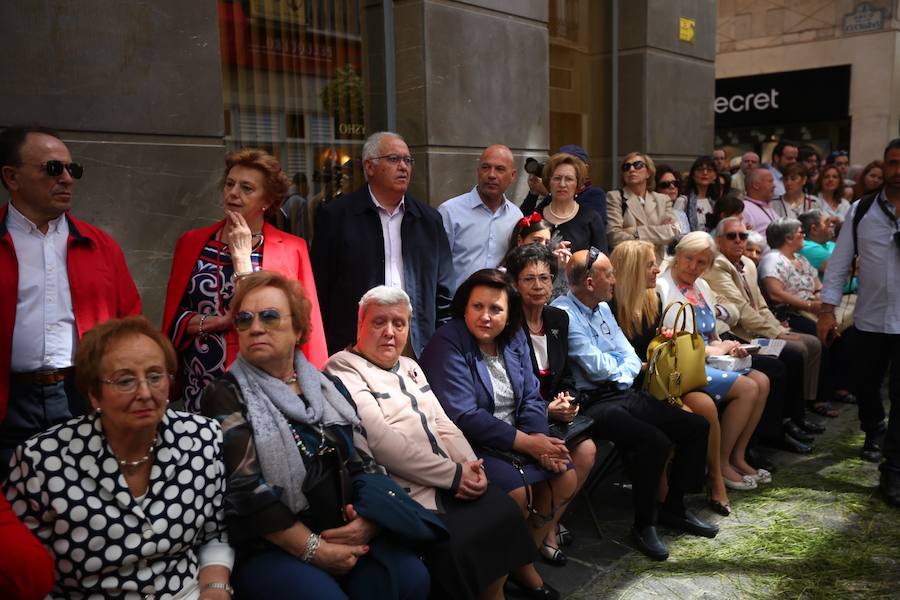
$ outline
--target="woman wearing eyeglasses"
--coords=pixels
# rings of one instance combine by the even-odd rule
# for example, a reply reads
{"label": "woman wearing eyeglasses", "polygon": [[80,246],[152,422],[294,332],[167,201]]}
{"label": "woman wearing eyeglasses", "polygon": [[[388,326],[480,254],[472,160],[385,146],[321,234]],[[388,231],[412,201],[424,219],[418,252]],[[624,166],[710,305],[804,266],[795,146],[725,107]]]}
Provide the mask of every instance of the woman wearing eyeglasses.
{"label": "woman wearing eyeglasses", "polygon": [[75,359],[76,384],[90,401],[93,412],[36,435],[16,450],[6,490],[7,498],[20,519],[51,552],[57,569],[52,597],[145,597],[226,600],[231,597],[230,575],[234,554],[225,537],[223,496],[225,488],[221,427],[210,419],[168,409],[169,384],[177,360],[170,341],[143,317],[136,316],[106,322],[88,331],[80,341]]}
{"label": "woman wearing eyeglasses", "polygon": [[602,219],[596,211],[584,209],[575,201],[575,193],[581,188],[587,173],[585,165],[578,157],[565,153],[559,153],[552,156],[545,165],[543,173],[543,184],[550,190],[551,201],[540,210],[544,220],[551,224],[551,233],[559,233],[564,241],[569,242],[568,251],[573,252],[594,246],[604,250],[608,247]]}
{"label": "woman wearing eyeglasses", "polygon": [[684,212],[688,221],[689,231],[706,231],[707,215],[712,212],[714,203],[720,198],[720,185],[717,178],[717,172],[714,160],[709,156],[700,156],[693,163],[690,169],[684,192],[675,202],[674,208]]}
{"label": "woman wearing eyeglasses", "polygon": [[[299,284],[273,272],[263,271],[246,276],[232,301],[240,353],[226,375],[207,385],[201,400],[202,412],[223,424],[228,535],[237,555],[233,580],[237,595],[248,598],[366,598],[426,598],[429,587],[427,571],[419,559],[396,542],[406,533],[393,531],[390,539],[379,532],[389,526],[371,511],[385,498],[396,499],[395,510],[402,511],[410,500],[372,459],[344,385],[318,371],[298,349],[310,334],[310,303]],[[444,525],[420,521],[413,512],[414,523],[437,535]]]}
{"label": "woman wearing eyeglasses", "polygon": [[276,159],[262,150],[246,148],[227,155],[223,193],[224,219],[210,226],[185,232],[177,242],[166,296],[163,320],[163,332],[170,336],[179,354],[178,378],[186,408],[196,413],[201,392],[208,382],[222,375],[235,358],[237,351],[237,338],[232,329],[231,299],[241,278],[264,267],[301,282],[311,302],[312,331],[303,349],[310,361],[318,367],[323,366],[328,355],[308,250],[304,240],[277,229],[266,220],[274,217],[287,192],[289,182]]}
{"label": "woman wearing eyeglasses", "polygon": [[621,165],[623,187],[607,192],[608,214],[608,224],[607,233],[611,248],[626,240],[640,239],[651,242],[654,246],[657,260],[661,261],[665,254],[665,248],[680,232],[672,206],[672,202],[668,196],[650,190],[655,174],[655,166],[651,158],[638,152],[631,152],[626,156]]}
{"label": "woman wearing eyeglasses", "polygon": [[[563,440],[548,436],[547,404],[540,398],[538,381],[533,372],[529,349],[522,326],[521,300],[508,275],[496,269],[483,269],[472,274],[456,291],[451,309],[453,319],[436,331],[423,352],[420,363],[434,392],[445,411],[467,438],[481,459],[489,480],[510,495],[517,503],[528,522],[536,548],[545,542],[558,511],[570,501],[576,489],[576,472],[570,469],[572,457]],[[532,598],[559,598],[558,592],[543,581],[533,565],[518,570],[511,578]]]}

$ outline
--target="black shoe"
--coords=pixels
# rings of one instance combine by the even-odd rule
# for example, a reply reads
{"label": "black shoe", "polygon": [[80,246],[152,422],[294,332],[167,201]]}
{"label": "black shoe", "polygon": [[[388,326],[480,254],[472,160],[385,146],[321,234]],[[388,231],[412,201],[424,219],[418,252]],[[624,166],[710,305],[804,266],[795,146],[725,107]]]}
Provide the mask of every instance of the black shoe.
{"label": "black shoe", "polygon": [[883,457],[882,452],[882,446],[885,430],[879,430],[877,431],[867,432],[864,444],[860,454],[863,459],[867,461],[876,463],[881,461]]}
{"label": "black shoe", "polygon": [[886,502],[890,505],[900,507],[900,474],[882,472],[880,478],[879,491]]}
{"label": "black shoe", "polygon": [[793,437],[785,432],[778,444],[779,449],[798,454],[808,454],[812,452],[813,448],[810,444],[805,443]]}
{"label": "black shoe", "polygon": [[560,600],[560,593],[554,588],[545,582],[539,588],[531,588],[524,586],[510,577],[508,580],[516,585],[519,589],[517,595],[536,600]]}
{"label": "black shoe", "polygon": [[658,516],[658,523],[668,528],[677,530],[688,534],[710,538],[714,538],[717,534],[719,530],[718,526],[703,521],[686,509],[682,516],[677,515],[661,509]]}
{"label": "black shoe", "polygon": [[793,422],[800,427],[802,430],[810,434],[819,434],[825,432],[826,428],[825,426],[821,424],[804,418]]}
{"label": "black shoe", "polygon": [[774,464],[753,447],[749,447],[745,452],[745,459],[750,465],[756,469],[764,469],[772,473],[776,472],[777,468]]}
{"label": "black shoe", "polygon": [[634,526],[631,531],[632,537],[638,549],[652,560],[663,561],[667,559],[669,555],[668,547],[665,543],[659,536],[655,526],[650,525],[642,527]]}
{"label": "black shoe", "polygon": [[803,442],[810,442],[815,440],[814,436],[807,432],[796,423],[794,421],[788,420],[783,425],[783,432],[796,440]]}

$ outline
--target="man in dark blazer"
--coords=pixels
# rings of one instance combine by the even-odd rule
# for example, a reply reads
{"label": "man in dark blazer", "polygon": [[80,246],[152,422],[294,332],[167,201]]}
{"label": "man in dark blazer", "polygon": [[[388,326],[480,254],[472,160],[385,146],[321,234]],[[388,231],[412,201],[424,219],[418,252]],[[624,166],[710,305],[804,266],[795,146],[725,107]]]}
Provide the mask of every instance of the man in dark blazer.
{"label": "man in dark blazer", "polygon": [[369,137],[363,147],[362,158],[367,185],[349,195],[338,198],[323,206],[316,221],[316,235],[312,248],[312,262],[327,341],[329,354],[340,351],[356,340],[358,301],[366,291],[378,285],[401,287],[409,296],[412,304],[408,350],[418,356],[438,325],[449,318],[452,263],[448,242],[441,218],[436,210],[406,194],[414,162],[402,137],[391,132],[378,132]]}

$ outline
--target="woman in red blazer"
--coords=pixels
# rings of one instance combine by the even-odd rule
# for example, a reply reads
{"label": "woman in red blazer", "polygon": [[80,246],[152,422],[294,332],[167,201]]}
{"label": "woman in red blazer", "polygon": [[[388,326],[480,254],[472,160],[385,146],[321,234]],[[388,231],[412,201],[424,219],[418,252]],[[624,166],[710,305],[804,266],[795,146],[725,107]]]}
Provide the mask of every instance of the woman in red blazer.
{"label": "woman in red blazer", "polygon": [[328,357],[318,300],[306,243],[303,239],[280,231],[265,221],[265,216],[276,212],[288,190],[288,179],[274,157],[259,149],[243,149],[227,155],[223,196],[224,219],[213,225],[185,232],[176,244],[164,309],[163,330],[172,339],[179,354],[179,376],[186,408],[196,412],[200,396],[206,384],[224,373],[237,354],[237,338],[232,326],[230,303],[236,285],[245,274],[262,269],[276,271],[301,283],[311,303],[311,336],[302,349],[308,360],[318,368],[322,368]]}

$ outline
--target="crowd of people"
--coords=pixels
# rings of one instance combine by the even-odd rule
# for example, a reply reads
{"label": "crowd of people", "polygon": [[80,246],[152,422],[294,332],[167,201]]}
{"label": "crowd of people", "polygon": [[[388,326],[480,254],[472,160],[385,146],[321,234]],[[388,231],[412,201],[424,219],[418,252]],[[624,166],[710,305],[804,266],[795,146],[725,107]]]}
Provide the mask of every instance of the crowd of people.
{"label": "crowd of people", "polygon": [[[407,194],[416,163],[402,137],[389,131],[371,135],[362,147],[363,187],[308,202],[306,181],[289,181],[275,157],[252,147],[227,154],[223,176],[222,220],[182,234],[174,249],[161,330],[142,316],[141,300],[119,247],[109,234],[71,215],[74,183],[86,173],[56,132],[40,127],[9,127],[0,134],[0,178],[11,199],[0,211],[0,426],[0,595],[6,597],[289,598],[301,593],[316,598],[501,598],[510,582],[528,598],[559,598],[534,566],[537,559],[564,567],[574,532],[564,525],[566,508],[594,471],[600,441],[614,444],[632,484],[634,547],[654,561],[670,556],[662,529],[712,538],[720,528],[688,510],[685,495],[705,492],[708,508],[726,518],[731,512],[730,490],[752,491],[778,477],[761,446],[807,454],[837,402],[858,403],[865,459],[881,463],[880,493],[890,505],[900,502],[900,319],[900,138],[850,180],[847,152],[832,152],[823,166],[816,149],[780,142],[766,167],[752,151],[737,158],[733,174],[724,149],[696,159],[686,174],[634,151],[621,161],[621,184],[606,193],[588,179],[589,155],[577,145],[564,146],[528,177],[530,194],[518,205],[505,196],[517,173],[513,153],[503,144],[486,147],[476,163],[474,188],[433,208]],[[651,394],[650,347],[684,329],[702,346],[706,362],[695,385],[661,401]],[[879,387],[890,369],[891,418],[887,420]],[[780,352],[758,352],[775,339],[784,343]]]}

